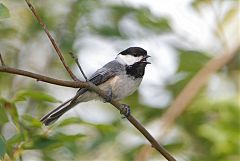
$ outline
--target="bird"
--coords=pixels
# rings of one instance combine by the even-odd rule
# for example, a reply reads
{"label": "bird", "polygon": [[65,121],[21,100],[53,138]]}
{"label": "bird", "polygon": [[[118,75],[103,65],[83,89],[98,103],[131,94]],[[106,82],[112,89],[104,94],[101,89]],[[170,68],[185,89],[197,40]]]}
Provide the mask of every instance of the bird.
{"label": "bird", "polygon": [[[145,73],[145,69],[147,64],[151,64],[147,59],[151,56],[148,55],[146,50],[140,47],[130,47],[117,54],[116,58],[105,65],[94,73],[89,77],[88,82],[92,83],[99,87],[102,91],[106,93],[107,97],[103,98],[96,93],[85,88],[81,88],[77,91],[76,95],[63,103],[48,113],[39,120],[46,126],[53,124],[57,120],[65,113],[71,109],[78,104],[83,102],[87,102],[93,100],[99,100],[105,102],[109,102],[112,100],[118,101],[134,93],[138,88],[142,80]],[[130,114],[130,108],[128,105],[122,104],[124,111],[124,117],[128,117]]]}

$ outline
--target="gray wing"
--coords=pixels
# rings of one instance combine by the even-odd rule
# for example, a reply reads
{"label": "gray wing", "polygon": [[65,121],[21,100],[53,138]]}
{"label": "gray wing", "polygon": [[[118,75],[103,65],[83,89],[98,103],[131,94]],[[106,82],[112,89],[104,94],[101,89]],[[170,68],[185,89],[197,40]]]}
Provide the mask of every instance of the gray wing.
{"label": "gray wing", "polygon": [[[121,64],[115,60],[108,63],[101,68],[96,71],[96,72],[92,74],[88,81],[89,81],[96,85],[99,85],[103,83],[109,79],[115,76],[119,73],[123,71],[124,71],[125,67]],[[89,90],[85,88],[82,88],[78,90],[76,96],[74,98],[78,98],[79,96]],[[76,99],[72,100],[74,101]]]}
{"label": "gray wing", "polygon": [[[124,70],[125,67],[116,61],[114,61],[116,60],[112,61],[107,64],[100,69],[95,72],[90,78],[89,81],[95,84],[96,85],[103,83],[109,79],[115,76]],[[50,112],[43,117],[41,118],[41,122],[42,122],[47,126],[54,122],[66,112],[75,106],[78,102],[76,101],[78,97],[88,90],[89,89],[83,88],[81,89],[79,89],[77,93],[74,97],[67,101],[62,104],[55,109]]]}

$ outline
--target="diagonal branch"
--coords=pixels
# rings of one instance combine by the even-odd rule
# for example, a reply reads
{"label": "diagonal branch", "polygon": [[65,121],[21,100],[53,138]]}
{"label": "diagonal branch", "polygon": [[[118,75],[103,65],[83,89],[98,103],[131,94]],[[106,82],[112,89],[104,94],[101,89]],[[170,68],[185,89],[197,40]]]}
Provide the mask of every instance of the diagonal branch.
{"label": "diagonal branch", "polygon": [[[4,66],[0,66],[0,72],[8,73],[13,74],[19,75],[32,78],[38,80],[36,81],[40,81],[48,83],[57,85],[62,86],[77,88],[86,88],[97,93],[98,94],[102,97],[105,98],[107,97],[106,93],[103,92],[100,88],[93,84],[89,82],[73,81],[65,81],[49,77],[30,72],[18,69],[8,67]],[[171,161],[175,161],[175,159],[169,154],[167,150],[164,149],[154,138],[134,117],[130,114],[127,118],[132,124],[135,127],[143,134],[156,150],[160,152],[167,160]],[[122,107],[120,103],[116,101],[113,100],[109,102],[120,111],[122,110]]]}
{"label": "diagonal branch", "polygon": [[[66,64],[62,55],[61,51],[58,47],[45,25],[37,14],[34,8],[30,2],[28,1],[30,0],[25,0],[33,14],[42,27],[46,33],[52,44],[57,53],[65,68],[74,81],[73,82],[67,81],[58,80],[53,78],[48,77],[33,73],[13,68],[5,67],[0,67],[0,72],[4,72],[9,73],[16,74],[36,79],[39,81],[41,81],[53,84],[72,87],[77,88],[83,88],[83,87],[95,92],[95,93],[99,94],[102,98],[106,98],[107,96],[100,88],[90,82],[83,82],[79,81],[76,77],[71,71]],[[170,154],[167,150],[164,149],[145,128],[131,115],[130,114],[127,118],[148,140],[156,150],[162,154],[168,161],[176,161]],[[115,107],[121,112],[122,110],[122,106],[119,102],[112,100],[108,103],[110,103]],[[79,65],[81,71],[83,75],[85,75],[81,69],[81,66]]]}
{"label": "diagonal branch", "polygon": [[225,53],[221,56],[220,57],[216,57],[211,60],[194,76],[181,92],[163,116],[162,119],[163,124],[162,125],[163,128],[161,130],[165,131],[161,134],[163,135],[166,131],[176,120],[184,111],[188,106],[191,102],[194,97],[196,96],[199,91],[207,82],[210,76],[216,72],[233,59],[240,51],[240,46],[231,52]]}
{"label": "diagonal branch", "polygon": [[28,6],[32,12],[34,16],[42,27],[47,35],[52,44],[62,63],[72,79],[76,81],[78,81],[78,78],[77,78],[66,64],[62,53],[60,49],[51,35],[46,26],[36,12],[35,8],[33,6],[29,1],[30,0],[25,0],[28,5]]}
{"label": "diagonal branch", "polygon": [[[191,102],[192,100],[207,82],[210,76],[215,73],[225,65],[229,63],[236,55],[240,53],[240,46],[238,46],[234,51],[224,53],[221,57],[216,57],[211,60],[194,76],[181,92],[177,97],[175,100],[162,117],[161,120],[161,132],[157,139],[161,140],[163,136],[167,133],[168,129],[173,125],[176,120],[186,109]],[[145,161],[147,157],[151,154],[152,150],[149,146],[144,146],[141,151],[139,155],[136,158],[136,160],[140,161]]]}
{"label": "diagonal branch", "polygon": [[[143,135],[149,140],[152,145],[152,147],[153,147],[159,152],[169,161],[176,161],[176,158],[175,160],[168,151],[156,141],[153,137],[139,122],[131,115],[130,115],[127,118]],[[111,104],[115,106],[112,102]],[[116,103],[118,103],[117,101]]]}

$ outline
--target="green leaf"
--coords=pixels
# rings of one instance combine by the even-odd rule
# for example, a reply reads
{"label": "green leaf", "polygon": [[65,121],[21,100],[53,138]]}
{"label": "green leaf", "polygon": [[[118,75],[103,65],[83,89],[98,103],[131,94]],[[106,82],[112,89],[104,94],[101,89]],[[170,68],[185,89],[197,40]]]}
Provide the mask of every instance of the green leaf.
{"label": "green leaf", "polygon": [[112,5],[111,8],[111,16],[113,17],[112,20],[113,20],[115,24],[119,24],[117,23],[125,16],[131,13],[133,13],[137,11],[138,10],[134,8],[129,6],[122,6],[116,5]]}
{"label": "green leaf", "polygon": [[4,103],[8,102],[5,98],[1,97],[0,98],[0,102],[3,106],[4,104]]}
{"label": "green leaf", "polygon": [[123,37],[126,35],[123,35],[121,31],[119,29],[119,24],[122,18],[130,13],[132,13],[136,11],[135,9],[131,7],[115,5],[111,5],[109,15],[106,16],[109,17],[109,22],[105,25],[97,26],[93,23],[91,26],[91,29],[95,32],[96,32],[101,35],[111,37]]}
{"label": "green leaf", "polygon": [[18,30],[12,27],[6,26],[5,26],[1,24],[0,33],[1,36],[0,39],[5,40],[7,38],[11,38],[15,37],[18,31],[16,31]]}
{"label": "green leaf", "polygon": [[179,52],[179,63],[178,72],[189,72],[193,74],[194,74],[202,68],[207,62],[210,58],[207,54],[198,51],[184,50],[178,50]]}
{"label": "green leaf", "polygon": [[[18,128],[19,125],[19,117],[17,109],[14,103],[8,102],[10,101],[5,100],[5,102],[3,103],[3,107],[11,116],[14,123]],[[1,98],[0,101],[1,102]],[[2,100],[3,102],[3,98]]]}
{"label": "green leaf", "polygon": [[2,135],[0,135],[0,159],[3,159],[6,152],[6,144],[5,146],[6,142]]}
{"label": "green leaf", "polygon": [[58,146],[62,145],[61,144],[61,142],[57,142],[59,141],[55,138],[43,136],[36,136],[34,137],[34,141],[32,145],[33,146],[28,147],[31,149],[39,149],[48,148],[52,148]]}
{"label": "green leaf", "polygon": [[101,35],[103,35],[107,37],[107,36],[112,37],[121,37],[122,35],[117,26],[103,26],[96,28],[97,27],[92,27],[92,29],[96,32]]}
{"label": "green leaf", "polygon": [[72,142],[76,141],[76,140],[81,138],[86,136],[82,134],[71,135],[67,135],[62,133],[59,133],[53,136],[57,141],[58,139],[58,142],[62,142],[62,143],[66,142],[64,143]]}
{"label": "green leaf", "polygon": [[[234,98],[222,101],[217,100],[213,100],[208,97],[197,97],[192,103],[188,109],[183,114],[178,120],[177,124],[181,124],[181,128],[184,128],[188,139],[191,138],[191,147],[199,149],[198,153],[199,157],[198,160],[222,160],[220,161],[228,160],[232,160],[228,158],[237,158],[239,151],[238,152],[240,133],[240,122],[235,119],[239,118],[240,110],[238,100],[237,98]],[[210,150],[206,147],[211,147],[211,152]]]}
{"label": "green leaf", "polygon": [[2,19],[10,17],[9,9],[4,5],[1,3],[0,4],[0,19]]}
{"label": "green leaf", "polygon": [[83,137],[86,136],[81,134],[73,135],[68,135],[61,133],[56,133],[55,135],[51,136],[47,137],[49,136],[35,135],[32,141],[24,144],[24,148],[27,149],[54,149],[58,147],[61,147],[70,142],[70,143],[73,142],[78,141],[76,140]]}
{"label": "green leaf", "polygon": [[222,19],[222,24],[221,23],[218,25],[221,25],[225,26],[229,24],[232,20],[235,20],[233,19],[237,16],[239,9],[238,4],[236,4],[236,6],[231,7],[226,13],[224,16],[223,21]]}
{"label": "green leaf", "polygon": [[72,118],[63,119],[65,120],[61,121],[59,125],[58,124],[59,127],[64,126],[75,124],[80,124],[84,122],[78,117],[70,117]]}
{"label": "green leaf", "polygon": [[24,125],[28,127],[29,128],[41,128],[42,127],[42,123],[37,119],[29,115],[24,115],[22,116]]}
{"label": "green leaf", "polygon": [[200,12],[200,8],[204,5],[211,5],[212,1],[213,0],[195,0],[192,2],[192,6],[196,11]]}
{"label": "green leaf", "polygon": [[15,145],[15,144],[19,143],[24,140],[24,134],[20,133],[18,133],[14,135],[9,139],[8,139],[6,144],[9,146]]}
{"label": "green leaf", "polygon": [[[186,50],[178,49],[179,57],[179,66],[177,72],[180,74],[185,74],[185,76],[178,81],[173,84],[169,84],[168,87],[169,90],[173,92],[171,93],[175,96],[179,94],[179,93],[186,85],[199,70],[210,60],[210,58],[207,54],[197,51]],[[176,76],[172,79],[176,80]]]}
{"label": "green leaf", "polygon": [[142,9],[137,12],[137,19],[138,21],[142,26],[154,31],[158,32],[162,32],[171,31],[171,28],[167,19],[159,17],[154,15],[147,9]]}
{"label": "green leaf", "polygon": [[12,117],[15,124],[18,125],[19,123],[19,115],[16,107],[15,104],[10,104],[9,106],[10,108],[8,110]]}
{"label": "green leaf", "polygon": [[0,125],[1,127],[4,123],[8,122],[8,118],[6,112],[3,107],[3,103],[2,105],[0,101]]}
{"label": "green leaf", "polygon": [[9,157],[12,158],[14,157],[14,154],[16,145],[19,145],[24,139],[23,135],[22,133],[18,133],[14,135],[12,137],[6,141],[6,150]]}
{"label": "green leaf", "polygon": [[13,102],[24,101],[28,98],[29,98],[40,101],[53,102],[53,103],[60,102],[57,99],[52,96],[49,95],[44,92],[38,91],[34,91],[28,90],[26,91],[22,91],[18,92],[14,99],[13,98]]}
{"label": "green leaf", "polygon": [[184,79],[180,80],[177,82],[173,84],[169,84],[167,87],[167,89],[171,91],[173,95],[173,96],[177,96],[187,84],[191,79],[193,76],[193,74],[188,74]]}

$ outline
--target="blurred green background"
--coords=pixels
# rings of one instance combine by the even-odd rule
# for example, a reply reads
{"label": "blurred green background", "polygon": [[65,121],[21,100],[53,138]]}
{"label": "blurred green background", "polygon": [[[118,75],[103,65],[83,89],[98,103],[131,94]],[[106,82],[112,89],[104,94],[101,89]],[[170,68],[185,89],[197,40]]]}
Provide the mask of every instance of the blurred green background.
{"label": "blurred green background", "polygon": [[[153,57],[149,60],[153,63],[147,67],[145,77],[139,90],[123,101],[132,107],[132,113],[175,158],[180,161],[237,161],[240,157],[240,141],[239,68],[240,58],[239,53],[221,69],[209,77],[206,84],[178,118],[164,136],[160,137],[163,123],[161,119],[165,112],[178,95],[198,71],[206,66],[206,63],[215,57],[223,55],[239,47],[239,0],[175,0],[169,1],[155,0],[76,0],[42,1],[32,0],[33,4],[62,50],[69,65],[77,76],[82,79],[82,77],[73,61],[68,53],[72,52],[77,55],[84,70],[88,76],[107,62],[115,58],[117,53],[131,46],[141,46]],[[152,161],[165,160],[162,156],[153,149],[151,153],[146,146],[150,143],[125,119],[121,119],[119,112],[109,105],[98,102],[84,103],[71,110],[53,125],[49,127],[45,127],[38,121],[44,114],[75,94],[76,89],[57,86],[10,74],[0,73],[0,159],[6,161],[12,160],[29,161],[81,160],[102,161]],[[9,66],[34,72],[62,79],[71,80],[61,64],[44,32],[33,17],[24,0],[0,0],[0,50],[5,62]]]}

